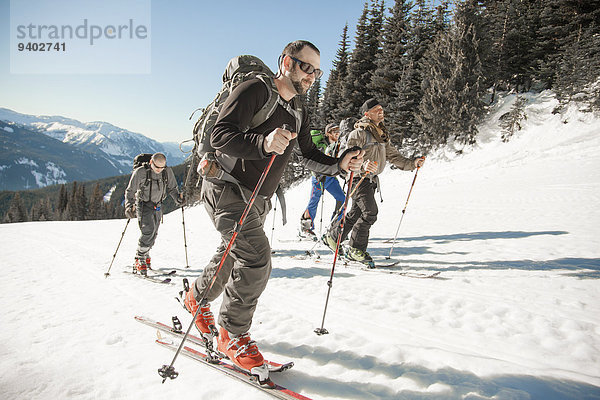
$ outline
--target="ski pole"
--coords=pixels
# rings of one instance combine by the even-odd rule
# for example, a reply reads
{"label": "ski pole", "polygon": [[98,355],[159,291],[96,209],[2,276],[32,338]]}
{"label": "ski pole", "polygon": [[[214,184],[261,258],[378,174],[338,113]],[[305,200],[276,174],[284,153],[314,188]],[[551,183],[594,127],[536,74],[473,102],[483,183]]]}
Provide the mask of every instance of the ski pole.
{"label": "ski pole", "polygon": [[128,225],[131,219],[129,218],[128,218],[124,229],[123,231],[117,247],[114,253],[109,267],[106,273],[104,274],[106,278],[111,275],[109,273],[112,266],[117,253],[125,233]]}
{"label": "ski pole", "polygon": [[323,216],[324,192],[324,183],[320,183],[321,191],[321,202],[320,218],[319,231],[319,238],[322,234]]}
{"label": "ski pole", "polygon": [[183,232],[184,242],[184,246],[186,262],[186,268],[187,268],[191,267],[189,265],[187,247],[186,232],[185,225],[184,210],[184,206],[181,207],[182,217]]}
{"label": "ski pole", "polygon": [[273,239],[275,227],[276,214],[277,208],[277,203],[276,200],[273,209],[273,218],[271,236],[270,241],[270,245],[273,246]]}
{"label": "ski pole", "polygon": [[[358,188],[365,178],[366,176],[365,174],[357,183],[353,188],[351,193],[347,196],[345,197],[352,197],[355,193]],[[336,213],[331,219],[332,221],[338,218],[343,208],[344,210],[345,206],[344,204],[340,209],[338,209]],[[369,172],[366,173],[369,174]]]}
{"label": "ski pole", "polygon": [[411,186],[409,192],[405,205],[402,211],[402,215],[396,231],[388,257],[386,257],[386,259],[390,259],[400,227],[405,214],[412,190],[414,186],[417,176],[420,167],[417,167]]}
{"label": "ski pole", "polygon": [[[273,247],[273,239],[275,227],[276,213],[277,207],[277,203],[276,201],[273,210],[273,218],[271,234],[270,241],[270,245],[272,249]],[[275,250],[271,249],[271,254],[275,254]]]}
{"label": "ski pole", "polygon": [[[206,297],[212,288],[221,269],[230,251],[233,244],[243,225],[244,221],[247,216],[270,169],[277,155],[273,154],[261,175],[251,196],[243,212],[230,240],[220,261],[219,265],[214,274],[209,284],[204,291],[199,304],[202,304],[206,299]],[[158,374],[163,378],[162,383],[166,382],[166,378],[175,379],[178,375],[173,366],[178,357],[200,311],[201,307],[198,307],[186,332],[182,339],[176,352],[169,366],[164,365],[158,370]],[[283,129],[291,130],[291,128],[286,124],[284,124]]]}
{"label": "ski pole", "polygon": [[[345,221],[346,213],[346,209],[348,202],[350,196],[346,196],[342,210],[342,218],[340,227],[340,231],[338,235],[332,268],[330,278],[328,282],[327,281],[328,288],[323,316],[322,321],[321,327],[314,330],[314,332],[318,335],[328,334],[329,332],[324,328],[324,324],[328,303],[329,298],[332,286],[332,282],[334,274],[334,271],[339,251],[340,244]],[[353,174],[354,174],[353,170],[350,174],[348,186],[348,192],[350,192],[352,186]]]}
{"label": "ski pole", "polygon": [[[367,171],[366,170],[365,175],[363,175],[359,181],[354,187],[350,195],[350,197],[352,197],[363,181],[371,172]],[[373,161],[374,164],[377,165],[377,162]]]}
{"label": "ski pole", "polygon": [[366,175],[362,177],[361,178],[358,182],[354,187],[351,193],[350,192],[350,197],[352,197],[358,188],[365,178]]}

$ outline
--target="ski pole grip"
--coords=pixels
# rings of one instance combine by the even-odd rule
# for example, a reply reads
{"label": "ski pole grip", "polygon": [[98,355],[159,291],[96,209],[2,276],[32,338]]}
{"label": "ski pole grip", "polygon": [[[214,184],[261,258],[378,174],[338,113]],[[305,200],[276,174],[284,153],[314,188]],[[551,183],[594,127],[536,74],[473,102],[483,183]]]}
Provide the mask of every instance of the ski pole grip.
{"label": "ski pole grip", "polygon": [[293,129],[289,124],[285,123],[284,125],[283,123],[282,129],[288,130],[288,131],[292,132],[292,128]]}

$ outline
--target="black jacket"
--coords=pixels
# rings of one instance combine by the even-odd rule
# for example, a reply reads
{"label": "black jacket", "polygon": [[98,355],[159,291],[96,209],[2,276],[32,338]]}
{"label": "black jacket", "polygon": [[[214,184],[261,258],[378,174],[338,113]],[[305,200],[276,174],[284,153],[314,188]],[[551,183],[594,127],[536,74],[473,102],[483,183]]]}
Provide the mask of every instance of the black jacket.
{"label": "black jacket", "polygon": [[[285,110],[282,106],[278,105],[271,117],[261,125],[244,133],[241,127],[250,125],[250,121],[267,101],[269,92],[265,84],[257,79],[253,79],[239,85],[230,95],[224,104],[220,112],[211,135],[211,144],[217,152],[221,152],[230,156],[239,158],[230,174],[250,190],[254,189],[272,154],[265,154],[263,144],[265,137],[275,129],[287,124],[293,127],[297,124],[294,117]],[[322,174],[335,175],[339,172],[338,159],[330,157],[320,152],[311,139],[308,115],[304,109],[302,125],[297,139],[292,140],[283,154],[277,156],[263,184],[259,193],[270,197],[276,190],[294,148],[297,143],[304,159],[303,164],[308,168]]]}

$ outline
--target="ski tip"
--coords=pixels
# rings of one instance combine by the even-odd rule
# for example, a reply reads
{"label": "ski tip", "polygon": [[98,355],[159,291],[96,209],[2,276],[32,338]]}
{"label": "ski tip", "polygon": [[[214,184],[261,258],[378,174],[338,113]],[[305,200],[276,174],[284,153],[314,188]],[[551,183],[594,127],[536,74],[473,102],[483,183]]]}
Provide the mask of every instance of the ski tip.
{"label": "ski tip", "polygon": [[281,372],[286,371],[294,367],[294,362],[289,362],[287,363],[282,365],[279,371],[277,372]]}
{"label": "ski tip", "polygon": [[154,341],[158,344],[169,346],[171,346],[175,345],[175,343],[171,338],[163,337],[162,336],[158,338]]}

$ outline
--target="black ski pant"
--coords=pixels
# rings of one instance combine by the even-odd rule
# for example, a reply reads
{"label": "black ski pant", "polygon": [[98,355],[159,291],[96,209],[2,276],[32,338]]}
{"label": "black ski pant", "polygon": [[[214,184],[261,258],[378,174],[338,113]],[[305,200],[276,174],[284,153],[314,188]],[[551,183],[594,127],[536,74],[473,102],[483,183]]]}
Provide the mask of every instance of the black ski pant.
{"label": "black ski pant", "polygon": [[138,241],[137,256],[146,256],[154,244],[156,239],[162,216],[162,209],[155,210],[155,204],[151,202],[139,202],[136,211],[139,226],[141,233],[140,237]]}
{"label": "black ski pant", "polygon": [[[361,250],[366,251],[368,244],[370,229],[377,219],[378,207],[375,199],[376,181],[371,181],[365,178],[360,184],[352,197],[352,204],[351,208],[346,215],[341,241],[345,240],[350,232],[352,232],[349,242],[350,246]],[[337,239],[341,228],[341,220],[334,222],[330,229],[330,233],[334,239]],[[353,182],[352,191],[359,182],[361,178],[355,178]]]}
{"label": "black ski pant", "polygon": [[221,235],[221,242],[216,252],[204,270],[202,276],[196,280],[193,288],[195,297],[198,301],[204,296],[210,303],[223,292],[223,299],[217,322],[230,333],[241,334],[249,331],[259,297],[265,288],[271,272],[271,249],[263,227],[267,215],[271,208],[271,200],[257,196],[230,251],[209,292],[204,294],[218,268],[223,255],[249,199],[252,193],[247,189],[233,183],[221,181],[211,182],[205,179],[202,184],[201,198],[212,222]]}

